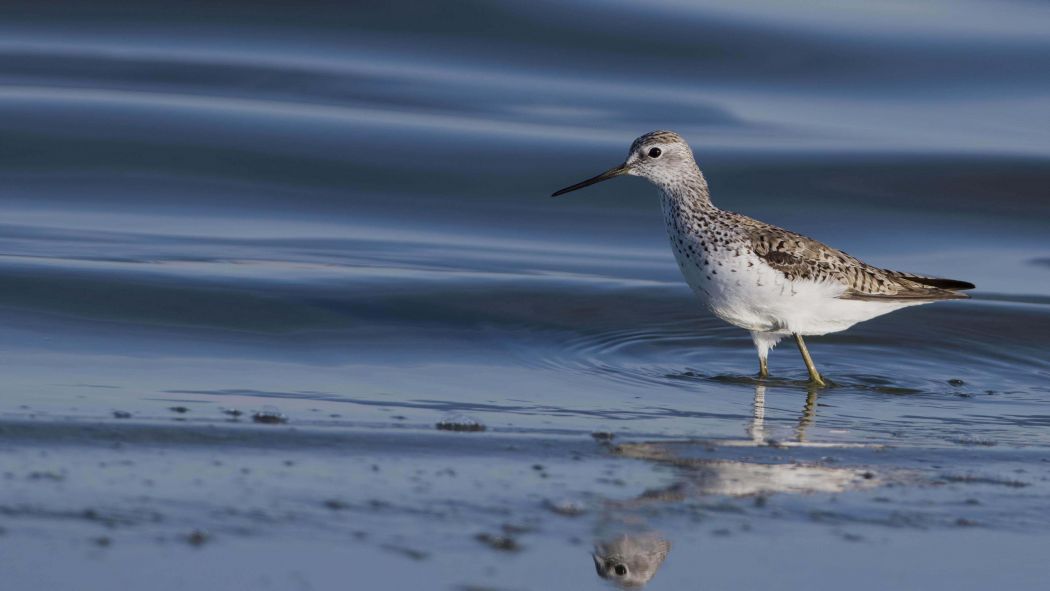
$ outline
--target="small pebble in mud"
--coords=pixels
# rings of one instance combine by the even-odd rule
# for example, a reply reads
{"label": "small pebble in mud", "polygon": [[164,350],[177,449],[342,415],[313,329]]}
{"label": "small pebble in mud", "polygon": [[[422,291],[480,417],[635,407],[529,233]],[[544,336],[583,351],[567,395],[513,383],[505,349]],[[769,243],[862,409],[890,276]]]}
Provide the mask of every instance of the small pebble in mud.
{"label": "small pebble in mud", "polygon": [[436,424],[436,429],[443,430],[461,432],[481,432],[486,430],[486,426],[476,419],[463,415],[453,415],[444,418]]}
{"label": "small pebble in mud", "polygon": [[868,480],[872,479],[876,476],[875,475],[872,471],[867,471],[861,474],[862,478]]}
{"label": "small pebble in mud", "polygon": [[114,418],[121,419],[127,419],[132,417],[131,413],[126,411],[115,411],[112,413]]}
{"label": "small pebble in mud", "polygon": [[958,518],[955,522],[957,526],[964,527],[970,527],[978,525],[975,521],[969,519],[963,518]]}
{"label": "small pebble in mud", "polygon": [[544,507],[550,511],[556,514],[568,517],[576,517],[584,514],[586,510],[584,506],[577,502],[569,500],[560,500],[556,501],[550,500],[544,501]]}
{"label": "small pebble in mud", "polygon": [[336,499],[329,499],[324,502],[324,506],[329,509],[335,511],[347,509],[349,506],[348,504],[340,500]]}
{"label": "small pebble in mud", "polygon": [[946,380],[948,384],[955,387],[960,387],[964,385],[965,385],[965,383],[962,379],[954,378],[952,379]]}
{"label": "small pebble in mud", "polygon": [[195,530],[186,537],[186,541],[192,546],[199,547],[210,541],[210,536],[207,534],[199,530]]}
{"label": "small pebble in mud", "polygon": [[189,408],[188,408],[184,406],[174,406],[169,408],[170,411],[182,414],[189,412]]}
{"label": "small pebble in mud", "polygon": [[253,422],[264,424],[283,424],[288,422],[288,417],[279,412],[270,410],[266,410],[255,412],[252,416]]}
{"label": "small pebble in mud", "polygon": [[243,415],[243,412],[237,409],[229,408],[222,409],[222,413],[235,418]]}
{"label": "small pebble in mud", "polygon": [[612,433],[599,431],[600,432],[592,432],[591,435],[596,441],[601,441],[605,442],[610,441],[616,436]]}
{"label": "small pebble in mud", "polygon": [[92,541],[96,546],[103,547],[109,547],[112,543],[112,539],[106,536],[101,536],[92,539]]}
{"label": "small pebble in mud", "polygon": [[515,552],[521,549],[515,539],[509,536],[499,536],[483,532],[476,535],[475,539],[493,549],[501,551]]}

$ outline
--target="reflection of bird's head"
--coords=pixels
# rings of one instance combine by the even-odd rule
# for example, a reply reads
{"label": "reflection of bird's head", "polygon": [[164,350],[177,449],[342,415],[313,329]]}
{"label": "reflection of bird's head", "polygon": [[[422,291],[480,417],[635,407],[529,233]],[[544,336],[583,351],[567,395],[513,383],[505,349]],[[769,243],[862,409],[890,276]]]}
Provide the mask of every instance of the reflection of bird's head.
{"label": "reflection of bird's head", "polygon": [[638,535],[623,534],[618,537],[596,542],[593,557],[598,576],[624,588],[639,588],[646,585],[663,563],[670,549],[670,542],[654,533],[647,533]]}

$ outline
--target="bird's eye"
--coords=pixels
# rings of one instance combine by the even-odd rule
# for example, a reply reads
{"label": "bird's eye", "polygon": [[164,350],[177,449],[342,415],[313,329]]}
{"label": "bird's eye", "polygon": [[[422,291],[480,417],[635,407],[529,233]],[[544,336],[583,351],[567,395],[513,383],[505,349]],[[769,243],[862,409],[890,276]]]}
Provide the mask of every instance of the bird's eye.
{"label": "bird's eye", "polygon": [[662,153],[661,149],[657,147],[653,147],[648,151],[648,155],[652,158],[658,158]]}
{"label": "bird's eye", "polygon": [[619,576],[625,576],[627,573],[627,569],[625,565],[621,564],[617,564],[614,569],[616,574]]}

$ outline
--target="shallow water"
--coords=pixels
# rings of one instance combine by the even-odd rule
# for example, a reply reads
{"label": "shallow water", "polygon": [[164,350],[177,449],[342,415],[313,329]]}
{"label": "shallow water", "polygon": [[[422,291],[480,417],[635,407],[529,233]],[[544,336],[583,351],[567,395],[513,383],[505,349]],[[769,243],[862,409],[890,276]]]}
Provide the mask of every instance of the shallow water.
{"label": "shallow water", "polygon": [[[597,588],[591,544],[620,530],[661,532],[673,545],[650,588],[790,586],[884,588],[882,564],[898,564],[894,581],[906,587],[983,588],[992,580],[1037,589],[1050,465],[1050,261],[1048,11],[1038,3],[817,4],[786,12],[778,3],[615,5],[581,1],[568,4],[290,8],[229,3],[188,7],[26,4],[0,28],[0,363],[5,379],[0,409],[0,545],[14,589],[125,582],[157,588],[345,588],[348,567],[365,588]],[[691,141],[719,205],[800,231],[878,265],[976,282],[973,300],[910,308],[809,343],[832,388],[810,393],[790,342],[772,352],[772,379],[759,383],[748,335],[704,314],[683,285],[665,239],[655,190],[636,179],[620,180],[552,201],[548,193],[618,163],[633,137],[655,128],[676,129]],[[437,433],[434,423],[459,414],[486,425],[485,433]],[[501,553],[474,538],[508,535],[521,549]],[[253,425],[252,411],[283,412],[288,425]],[[43,566],[57,557],[71,565],[66,575]],[[616,434],[612,444],[591,439],[592,431]],[[797,565],[822,556],[820,572]],[[185,544],[195,530],[208,542]]]}

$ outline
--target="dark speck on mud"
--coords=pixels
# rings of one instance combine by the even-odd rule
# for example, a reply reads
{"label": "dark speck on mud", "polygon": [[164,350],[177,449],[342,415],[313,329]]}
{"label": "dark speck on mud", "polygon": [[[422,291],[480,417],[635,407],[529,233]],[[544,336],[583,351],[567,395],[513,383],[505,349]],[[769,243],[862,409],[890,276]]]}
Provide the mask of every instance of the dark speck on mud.
{"label": "dark speck on mud", "polygon": [[493,549],[506,552],[516,552],[522,548],[512,536],[495,535],[484,532],[476,535],[475,539]]}
{"label": "dark speck on mud", "polygon": [[288,417],[278,412],[270,411],[261,411],[253,414],[252,418],[255,423],[268,424],[283,424],[288,422]]}
{"label": "dark speck on mud", "polygon": [[188,544],[195,547],[200,547],[212,540],[210,535],[200,530],[195,530],[187,535],[185,539]]}

